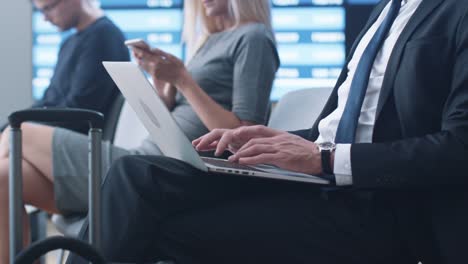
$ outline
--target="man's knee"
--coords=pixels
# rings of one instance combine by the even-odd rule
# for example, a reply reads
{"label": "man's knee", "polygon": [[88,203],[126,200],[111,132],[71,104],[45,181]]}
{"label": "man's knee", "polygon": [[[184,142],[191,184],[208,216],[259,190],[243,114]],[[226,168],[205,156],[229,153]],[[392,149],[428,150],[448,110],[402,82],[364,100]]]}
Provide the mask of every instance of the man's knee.
{"label": "man's knee", "polygon": [[141,174],[141,170],[142,171],[146,170],[144,168],[148,166],[144,156],[129,155],[121,157],[112,163],[112,165],[109,170],[107,176],[106,181],[117,181],[128,180],[128,178],[133,178],[132,176],[136,174]]}
{"label": "man's knee", "polygon": [[154,156],[132,155],[128,155],[120,158],[114,162],[109,171],[108,176],[110,178],[118,178],[118,181],[129,181],[138,180],[149,181],[153,176],[158,177],[164,177],[167,175],[183,173],[190,173],[192,174],[198,171],[191,166],[178,160],[163,156]]}
{"label": "man's knee", "polygon": [[187,164],[174,159],[162,156],[143,156],[132,155],[122,157],[115,161],[111,167],[106,177],[103,187],[103,196],[109,195],[126,193],[130,192],[145,196],[145,195],[152,196],[156,190],[160,193],[166,192],[166,187],[170,186],[170,189],[176,186],[183,188],[183,186],[190,186],[195,180],[193,176],[201,172]]}
{"label": "man's knee", "polygon": [[105,192],[122,191],[124,187],[126,189],[130,188],[135,189],[135,187],[141,185],[141,182],[147,182],[149,177],[151,177],[150,173],[145,172],[150,164],[146,159],[146,156],[140,156],[131,155],[127,156],[124,156],[114,161],[107,174],[103,186],[103,191]]}

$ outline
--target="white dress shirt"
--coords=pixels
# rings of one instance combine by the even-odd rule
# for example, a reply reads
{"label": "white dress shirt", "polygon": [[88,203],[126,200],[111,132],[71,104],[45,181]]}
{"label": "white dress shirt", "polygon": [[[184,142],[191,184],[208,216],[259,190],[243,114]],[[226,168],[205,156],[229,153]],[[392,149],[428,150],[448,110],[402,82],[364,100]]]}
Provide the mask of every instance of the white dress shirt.
{"label": "white dress shirt", "polygon": [[[393,23],[391,28],[381,48],[376,57],[370,74],[369,81],[362,107],[358,123],[356,134],[355,143],[371,143],[372,139],[378,101],[387,65],[394,47],[401,33],[420,4],[423,0],[404,0],[398,15]],[[365,49],[388,13],[391,1],[383,10],[378,18],[366,33],[360,41],[350,61],[347,66],[348,72],[347,78],[338,89],[338,107],[329,115],[319,122],[319,136],[316,142],[334,142],[338,125],[344,111],[350,88],[357,66],[363,54]],[[336,177],[336,181],[337,185],[350,185],[353,183],[352,178],[352,167],[350,153],[351,144],[337,144],[335,152],[334,166],[333,170]]]}

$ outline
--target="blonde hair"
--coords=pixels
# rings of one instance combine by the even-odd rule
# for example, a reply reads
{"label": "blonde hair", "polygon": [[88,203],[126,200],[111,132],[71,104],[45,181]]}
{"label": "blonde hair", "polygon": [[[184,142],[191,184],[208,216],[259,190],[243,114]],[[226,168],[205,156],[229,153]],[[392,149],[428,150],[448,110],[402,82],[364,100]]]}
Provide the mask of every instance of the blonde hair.
{"label": "blonde hair", "polygon": [[[199,0],[184,0],[184,23],[182,35],[182,38],[187,47],[188,58],[190,58],[204,43],[211,34],[225,30],[219,18],[213,17],[208,17],[205,12],[202,2]],[[228,0],[228,10],[230,17],[232,17],[234,21],[234,28],[246,23],[250,23],[254,22],[264,24],[271,32],[272,30],[270,0]]]}

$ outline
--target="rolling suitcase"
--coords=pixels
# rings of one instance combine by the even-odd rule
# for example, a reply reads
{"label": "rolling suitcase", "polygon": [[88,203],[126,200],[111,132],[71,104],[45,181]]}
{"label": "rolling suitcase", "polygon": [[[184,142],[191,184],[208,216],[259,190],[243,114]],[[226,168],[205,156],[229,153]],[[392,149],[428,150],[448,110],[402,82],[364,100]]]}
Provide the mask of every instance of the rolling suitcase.
{"label": "rolling suitcase", "polygon": [[[11,129],[10,136],[10,160],[9,183],[9,210],[10,214],[9,218],[10,226],[10,264],[29,264],[42,255],[52,250],[59,249],[64,249],[69,250],[95,263],[104,263],[103,258],[99,255],[98,251],[100,247],[100,236],[98,231],[100,227],[100,205],[101,201],[100,196],[101,174],[101,141],[104,119],[102,114],[94,111],[78,109],[33,109],[20,111],[12,113],[9,117],[9,121]],[[58,237],[50,238],[33,244],[28,248],[22,251],[22,240],[23,236],[22,227],[22,167],[22,141],[21,124],[24,122],[32,122],[52,124],[57,123],[70,123],[87,122],[89,125],[89,150],[88,154],[89,176],[89,244],[86,244],[79,240],[70,238]]]}

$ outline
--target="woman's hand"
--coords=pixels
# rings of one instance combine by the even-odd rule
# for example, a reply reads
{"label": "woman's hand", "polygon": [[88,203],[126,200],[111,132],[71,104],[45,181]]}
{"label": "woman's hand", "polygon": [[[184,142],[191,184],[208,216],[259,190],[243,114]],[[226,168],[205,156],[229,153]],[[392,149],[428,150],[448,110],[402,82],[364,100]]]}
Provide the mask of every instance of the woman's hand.
{"label": "woman's hand", "polygon": [[155,49],[147,50],[137,48],[133,48],[133,53],[139,65],[149,73],[157,83],[154,84],[157,86],[161,86],[162,82],[169,83],[178,88],[183,86],[184,83],[186,83],[189,76],[184,64],[181,60],[174,56],[159,49]]}
{"label": "woman's hand", "polygon": [[[134,57],[139,65],[152,76],[153,81],[156,91],[160,97],[166,105],[168,109],[172,109],[175,105],[176,89],[174,85],[167,81],[160,79],[156,73],[157,68],[156,67],[157,61],[154,61],[154,59],[161,60],[153,53],[150,48],[144,49],[133,47],[132,49]],[[170,67],[169,63],[166,67]],[[176,57],[175,60],[179,60]]]}

